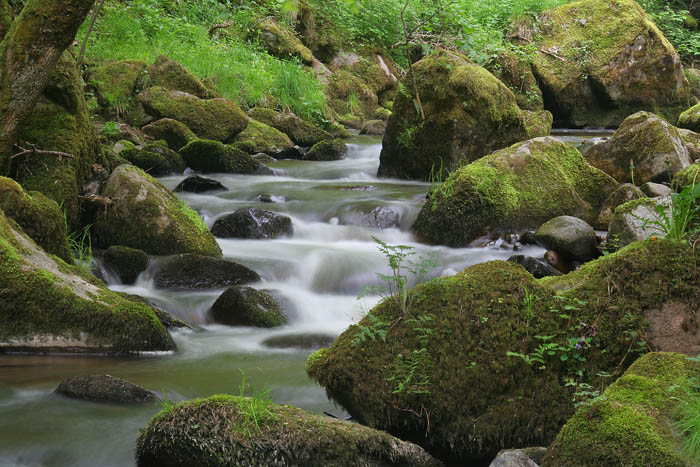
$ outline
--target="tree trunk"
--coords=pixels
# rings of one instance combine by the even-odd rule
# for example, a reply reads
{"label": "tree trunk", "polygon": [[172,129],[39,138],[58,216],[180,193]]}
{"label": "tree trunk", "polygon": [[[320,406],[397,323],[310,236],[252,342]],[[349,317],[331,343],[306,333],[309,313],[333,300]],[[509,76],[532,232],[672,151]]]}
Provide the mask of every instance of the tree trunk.
{"label": "tree trunk", "polygon": [[7,175],[9,168],[9,158],[13,152],[12,147],[17,141],[19,127],[31,112],[63,52],[72,42],[79,27],[89,12],[95,0],[28,0],[20,14],[12,23],[11,27],[0,44],[0,175]]}

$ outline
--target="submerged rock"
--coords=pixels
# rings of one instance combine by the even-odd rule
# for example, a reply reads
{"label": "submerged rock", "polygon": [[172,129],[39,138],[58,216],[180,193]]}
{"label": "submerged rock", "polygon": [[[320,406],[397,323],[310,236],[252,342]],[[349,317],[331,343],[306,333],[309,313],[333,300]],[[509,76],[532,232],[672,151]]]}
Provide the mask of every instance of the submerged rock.
{"label": "submerged rock", "polygon": [[555,125],[565,127],[611,127],[617,125],[630,114],[642,110],[650,110],[674,122],[681,111],[687,107],[690,97],[690,88],[684,74],[680,58],[673,47],[639,5],[633,0],[618,0],[614,2],[602,2],[595,0],[586,0],[567,4],[545,12],[536,20],[512,25],[518,31],[517,35],[537,47],[532,67],[544,97],[545,108],[553,112]]}
{"label": "submerged rock", "polygon": [[588,164],[576,149],[552,137],[544,137],[526,141],[484,157],[457,170],[433,192],[422,208],[413,227],[414,232],[427,241],[452,246],[465,246],[481,235],[531,229],[556,216],[567,215],[578,217],[590,223],[594,222],[605,199],[618,185],[612,178]]}
{"label": "submerged rock", "polygon": [[56,389],[56,393],[72,398],[77,399],[94,402],[121,403],[139,403],[155,401],[156,397],[154,393],[142,387],[127,381],[108,375],[90,375],[69,378],[62,381]]}
{"label": "submerged rock", "polygon": [[122,246],[111,246],[105,251],[103,259],[107,266],[117,273],[123,283],[130,284],[134,282],[140,273],[147,269],[149,258],[147,254],[141,250]]}
{"label": "submerged rock", "polygon": [[320,416],[289,406],[282,406],[270,403],[260,407],[260,403],[250,399],[226,395],[216,395],[206,399],[198,399],[182,403],[157,415],[141,432],[137,441],[136,458],[139,467],[161,466],[206,467],[241,465],[252,467],[286,466],[293,467],[359,466],[372,467],[438,467],[443,465],[414,444],[394,438],[388,434],[352,423]]}
{"label": "submerged rock", "polygon": [[671,353],[655,352],[641,357],[616,381],[608,387],[600,398],[582,406],[566,424],[548,450],[541,465],[545,467],[603,466],[609,467],[682,466],[694,465],[696,461],[683,448],[683,436],[669,427],[674,420],[673,411],[686,397],[683,392],[690,379],[696,378],[700,370],[697,363],[688,360],[685,355]]}
{"label": "submerged rock", "polygon": [[563,256],[567,261],[587,262],[599,256],[598,243],[595,232],[591,226],[583,220],[570,216],[561,216],[551,219],[538,228],[535,234],[535,238],[536,242],[546,249],[555,251]]}
{"label": "submerged rock", "polygon": [[189,208],[168,189],[159,182],[139,169],[129,165],[122,165],[113,171],[103,191],[103,196],[109,199],[110,205],[104,209],[98,211],[92,230],[97,244],[104,248],[114,245],[121,245],[139,249],[153,255],[164,255],[188,252],[220,257],[221,251],[215,239],[197,213]]}
{"label": "submerged rock", "polygon": [[397,94],[392,114],[388,121],[380,159],[379,176],[417,179],[426,180],[432,172],[445,176],[461,163],[475,160],[491,152],[527,138],[523,117],[512,92],[490,73],[459,54],[440,49],[413,65],[413,72],[426,118],[422,119],[418,111],[409,78],[405,78],[399,87],[404,90]]}
{"label": "submerged rock", "polygon": [[226,238],[241,238],[270,239],[285,235],[293,235],[293,228],[291,218],[287,216],[268,211],[255,208],[241,208],[231,214],[226,215],[216,220],[210,231],[217,237]]}
{"label": "submerged rock", "polygon": [[[337,338],[331,347],[312,353],[307,362],[307,372],[359,422],[405,439],[413,439],[447,464],[462,465],[490,461],[500,449],[529,445],[548,445],[574,412],[573,393],[577,390],[565,384],[572,371],[582,370],[595,388],[607,382],[597,374],[603,370],[617,376],[640,354],[629,352],[632,345],[644,352],[639,336],[656,348],[698,354],[700,343],[691,323],[698,310],[698,263],[700,255],[686,243],[663,240],[638,242],[618,252],[593,260],[570,274],[537,280],[517,265],[499,260],[475,265],[454,276],[433,279],[408,291],[413,305],[404,313],[392,299],[382,302]],[[542,358],[543,364],[528,360],[544,341],[536,336],[556,336],[546,340],[564,348]],[[386,339],[370,339],[368,332],[386,331]],[[508,351],[525,357],[507,356]]]}
{"label": "submerged rock", "polygon": [[184,254],[164,259],[159,266],[154,278],[155,286],[162,288],[187,289],[219,288],[259,281],[260,277],[257,273],[242,265],[231,261],[190,254]]}
{"label": "submerged rock", "polygon": [[177,192],[187,192],[200,193],[219,190],[226,190],[226,187],[218,181],[197,175],[190,175],[178,184],[174,191]]}
{"label": "submerged rock", "polygon": [[287,324],[287,318],[274,297],[264,292],[248,287],[230,287],[213,303],[211,313],[215,322],[232,326],[249,326],[270,328]]}

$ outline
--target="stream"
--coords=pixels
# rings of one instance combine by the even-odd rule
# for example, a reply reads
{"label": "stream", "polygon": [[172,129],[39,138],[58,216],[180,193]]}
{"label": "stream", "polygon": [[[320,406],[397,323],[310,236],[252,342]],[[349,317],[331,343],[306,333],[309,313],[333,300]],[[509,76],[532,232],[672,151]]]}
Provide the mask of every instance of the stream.
{"label": "stream", "polygon": [[[314,349],[274,348],[263,343],[269,338],[314,335],[336,337],[380,300],[376,295],[358,299],[366,286],[381,285],[376,273],[390,273],[385,256],[377,249],[373,236],[387,243],[413,246],[417,256],[439,251],[439,266],[431,275],[452,275],[473,264],[495,259],[507,259],[514,251],[494,245],[480,248],[431,247],[417,243],[409,231],[430,187],[425,183],[376,178],[382,137],[355,136],[349,141],[347,158],[331,162],[280,161],[269,164],[277,172],[277,176],[207,175],[221,182],[228,190],[201,194],[182,193],[182,199],[203,217],[209,228],[218,217],[242,207],[257,207],[291,216],[295,231],[291,237],[272,240],[244,240],[218,239],[225,258],[247,265],[259,273],[263,280],[250,286],[276,292],[288,305],[289,324],[277,329],[220,326],[211,322],[207,311],[224,289],[181,291],[157,289],[153,284],[155,257],[134,285],[122,285],[116,280],[107,280],[111,289],[144,296],[177,317],[204,327],[204,332],[173,331],[178,350],[175,354],[124,358],[50,355],[36,356],[0,354],[0,466],[133,466],[137,434],[161,408],[157,403],[130,406],[89,403],[53,394],[60,381],[73,375],[108,374],[142,385],[173,402],[221,393],[241,394],[241,380],[246,379],[245,395],[265,390],[275,403],[292,405],[317,413],[327,412],[343,419],[348,414],[328,400],[323,389],[307,378],[304,369],[305,359]],[[570,143],[610,133],[563,131],[557,135]],[[172,189],[185,177],[167,176],[159,180]],[[542,256],[544,249],[527,245],[520,254]],[[378,220],[392,224],[391,228],[376,228]],[[265,194],[276,203],[260,202],[259,195]]]}

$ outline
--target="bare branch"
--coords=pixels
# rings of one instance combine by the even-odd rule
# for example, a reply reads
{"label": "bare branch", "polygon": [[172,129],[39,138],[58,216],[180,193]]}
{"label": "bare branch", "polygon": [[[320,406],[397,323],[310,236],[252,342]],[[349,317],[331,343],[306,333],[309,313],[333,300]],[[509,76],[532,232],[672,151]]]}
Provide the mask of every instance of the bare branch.
{"label": "bare branch", "polygon": [[25,147],[18,146],[19,152],[11,156],[10,160],[26,155],[39,154],[52,155],[56,156],[59,160],[64,157],[71,158],[75,157],[71,154],[67,153],[58,151],[44,150],[37,149],[36,146],[30,143],[26,143],[27,146],[29,146],[29,149],[23,148]]}

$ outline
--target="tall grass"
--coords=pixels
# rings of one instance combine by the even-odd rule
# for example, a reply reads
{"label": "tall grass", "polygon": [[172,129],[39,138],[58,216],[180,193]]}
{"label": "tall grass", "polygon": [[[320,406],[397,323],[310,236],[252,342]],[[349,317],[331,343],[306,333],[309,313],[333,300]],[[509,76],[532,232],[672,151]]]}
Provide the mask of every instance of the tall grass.
{"label": "tall grass", "polygon": [[[239,25],[247,24],[254,13],[249,9],[231,6],[226,2],[212,2],[135,0],[131,3],[106,5],[89,40],[86,56],[96,62],[130,59],[140,59],[151,63],[161,54],[179,62],[200,78],[213,78],[221,95],[233,99],[246,108],[262,104],[273,104],[282,109],[289,109],[306,119],[323,122],[325,99],[321,86],[312,73],[303,69],[298,62],[281,60],[271,56],[257,46],[235,37],[213,39],[209,37],[209,26],[225,21],[235,21]],[[82,41],[85,33],[84,27],[77,38]]]}

